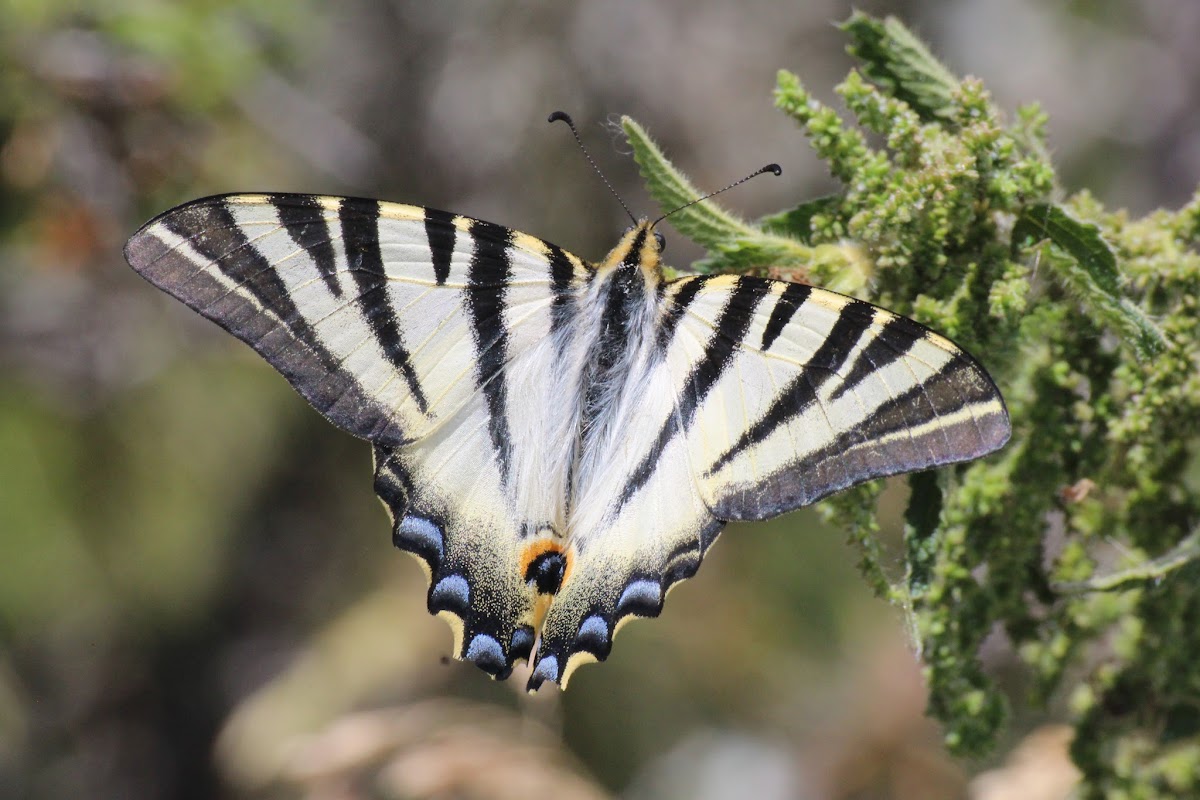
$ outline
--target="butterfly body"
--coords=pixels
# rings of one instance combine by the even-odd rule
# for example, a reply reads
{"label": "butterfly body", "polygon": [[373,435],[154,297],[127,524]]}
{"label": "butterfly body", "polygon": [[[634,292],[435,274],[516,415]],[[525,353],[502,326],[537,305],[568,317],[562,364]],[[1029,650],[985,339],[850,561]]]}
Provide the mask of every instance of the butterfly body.
{"label": "butterfly body", "polygon": [[631,617],[657,616],[670,586],[692,575],[726,521],[772,517],[869,478],[975,458],[999,447],[1009,436],[1008,418],[996,388],[977,363],[951,343],[916,323],[863,302],[797,284],[731,275],[663,280],[660,239],[649,222],[636,223],[603,261],[592,265],[551,244],[491,223],[425,208],[367,200],[299,195],[234,195],[193,201],[152,220],[129,241],[126,257],[143,276],[250,344],[331,422],[374,445],[376,491],[392,517],[394,544],[417,557],[429,577],[428,608],[451,623],[455,654],[502,678],[525,658],[532,662],[531,689],[548,680],[564,685],[579,664],[608,657],[617,628]]}

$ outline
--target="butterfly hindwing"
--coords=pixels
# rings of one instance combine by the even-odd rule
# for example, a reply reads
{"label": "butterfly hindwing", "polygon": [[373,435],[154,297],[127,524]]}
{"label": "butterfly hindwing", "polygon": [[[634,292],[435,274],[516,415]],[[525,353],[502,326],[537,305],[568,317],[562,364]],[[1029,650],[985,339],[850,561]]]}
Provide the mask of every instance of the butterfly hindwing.
{"label": "butterfly hindwing", "polygon": [[[573,572],[553,601],[546,616],[531,687],[550,679],[564,686],[575,668],[590,661],[607,659],[618,629],[631,618],[659,616],[669,589],[695,574],[705,553],[724,526],[704,504],[686,456],[686,444],[682,439],[662,453],[643,490],[623,500],[620,489],[628,484],[629,459],[622,459],[623,468],[609,491],[592,491],[580,500],[579,516],[592,516],[593,523],[576,527],[572,539]],[[631,455],[651,444],[660,415],[673,415],[671,395],[664,390],[657,395],[667,400],[664,409],[646,393],[646,401],[623,419],[625,452]],[[588,515],[589,507],[603,507],[603,513]]]}
{"label": "butterfly hindwing", "polygon": [[[496,471],[478,469],[477,464],[488,458],[486,436],[461,435],[462,448],[451,444],[454,434],[449,428],[446,436],[436,435],[411,446],[412,452],[376,448],[375,488],[393,520],[393,544],[416,557],[428,575],[427,605],[430,612],[447,620],[454,635],[454,655],[470,660],[495,677],[507,677],[515,660],[526,657],[533,642],[533,595],[521,577],[520,563],[522,532],[510,514],[496,514],[496,505],[504,503]],[[429,458],[445,458],[446,468],[431,476]]]}
{"label": "butterfly hindwing", "polygon": [[[252,346],[332,423],[376,444],[376,489],[393,516],[395,544],[415,555],[429,569],[429,609],[447,619],[456,634],[456,657],[468,657],[494,675],[504,675],[532,644],[530,623],[536,593],[520,576],[521,559],[535,541],[561,533],[563,490],[521,491],[512,475],[539,471],[541,455],[556,449],[536,437],[566,438],[551,424],[529,422],[553,417],[564,392],[573,391],[570,376],[560,377],[553,355],[590,271],[580,260],[548,244],[496,225],[419,207],[359,199],[297,195],[234,195],[194,201],[151,220],[126,246],[127,259],[146,278]],[[534,441],[528,448],[514,449],[516,438]]]}

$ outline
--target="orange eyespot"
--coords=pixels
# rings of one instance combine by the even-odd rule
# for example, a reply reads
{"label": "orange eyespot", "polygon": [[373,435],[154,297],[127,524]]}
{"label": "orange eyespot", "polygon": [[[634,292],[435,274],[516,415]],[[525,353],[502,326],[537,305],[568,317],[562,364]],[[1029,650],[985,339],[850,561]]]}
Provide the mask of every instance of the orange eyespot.
{"label": "orange eyespot", "polygon": [[555,595],[570,574],[571,560],[569,553],[564,550],[560,542],[546,538],[531,542],[525,549],[520,562],[523,578],[527,584],[532,584],[539,594]]}

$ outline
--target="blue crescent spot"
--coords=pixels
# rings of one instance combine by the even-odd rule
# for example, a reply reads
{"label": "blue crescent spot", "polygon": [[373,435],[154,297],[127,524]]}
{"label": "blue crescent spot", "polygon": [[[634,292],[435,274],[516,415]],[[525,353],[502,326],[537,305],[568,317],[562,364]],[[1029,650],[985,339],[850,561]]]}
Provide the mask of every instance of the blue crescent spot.
{"label": "blue crescent spot", "polygon": [[439,561],[443,556],[443,533],[439,527],[429,520],[421,517],[407,516],[401,520],[398,531],[401,538],[417,546],[435,550]]}
{"label": "blue crescent spot", "polygon": [[525,657],[530,654],[534,641],[534,635],[531,629],[523,626],[516,629],[512,635],[510,645],[510,651],[514,657]]}
{"label": "blue crescent spot", "polygon": [[464,657],[482,667],[499,670],[507,665],[503,651],[498,641],[487,634],[477,634],[471,641]]}
{"label": "blue crescent spot", "polygon": [[578,644],[593,642],[597,646],[603,648],[608,642],[609,631],[607,622],[601,616],[591,616],[584,620],[579,629],[576,639]]}
{"label": "blue crescent spot", "polygon": [[470,607],[470,588],[466,579],[460,575],[449,575],[438,582],[431,594],[430,602],[446,600],[454,600],[463,607]]}
{"label": "blue crescent spot", "polygon": [[546,680],[557,682],[559,673],[559,668],[557,658],[551,655],[543,658],[539,661],[531,677],[531,683],[539,683]]}
{"label": "blue crescent spot", "polygon": [[619,615],[630,611],[634,613],[656,610],[661,602],[661,588],[657,582],[643,579],[630,583],[621,594],[616,607]]}

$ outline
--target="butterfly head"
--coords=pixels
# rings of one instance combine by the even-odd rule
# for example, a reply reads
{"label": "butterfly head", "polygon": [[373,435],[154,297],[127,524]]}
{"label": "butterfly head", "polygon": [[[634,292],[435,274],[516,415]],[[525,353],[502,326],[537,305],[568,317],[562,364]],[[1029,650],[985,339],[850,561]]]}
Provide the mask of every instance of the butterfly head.
{"label": "butterfly head", "polygon": [[661,280],[661,254],[665,248],[665,238],[655,229],[657,224],[672,215],[737,186],[757,176],[768,172],[777,176],[782,172],[779,165],[772,163],[719,190],[697,198],[653,220],[641,219],[628,228],[617,245],[600,265],[601,271],[622,267],[640,267],[650,281]]}
{"label": "butterfly head", "polygon": [[599,270],[604,272],[621,268],[639,268],[648,278],[661,279],[661,255],[665,247],[665,240],[661,233],[654,229],[654,222],[644,219],[631,226],[626,230],[617,244],[600,265]]}

